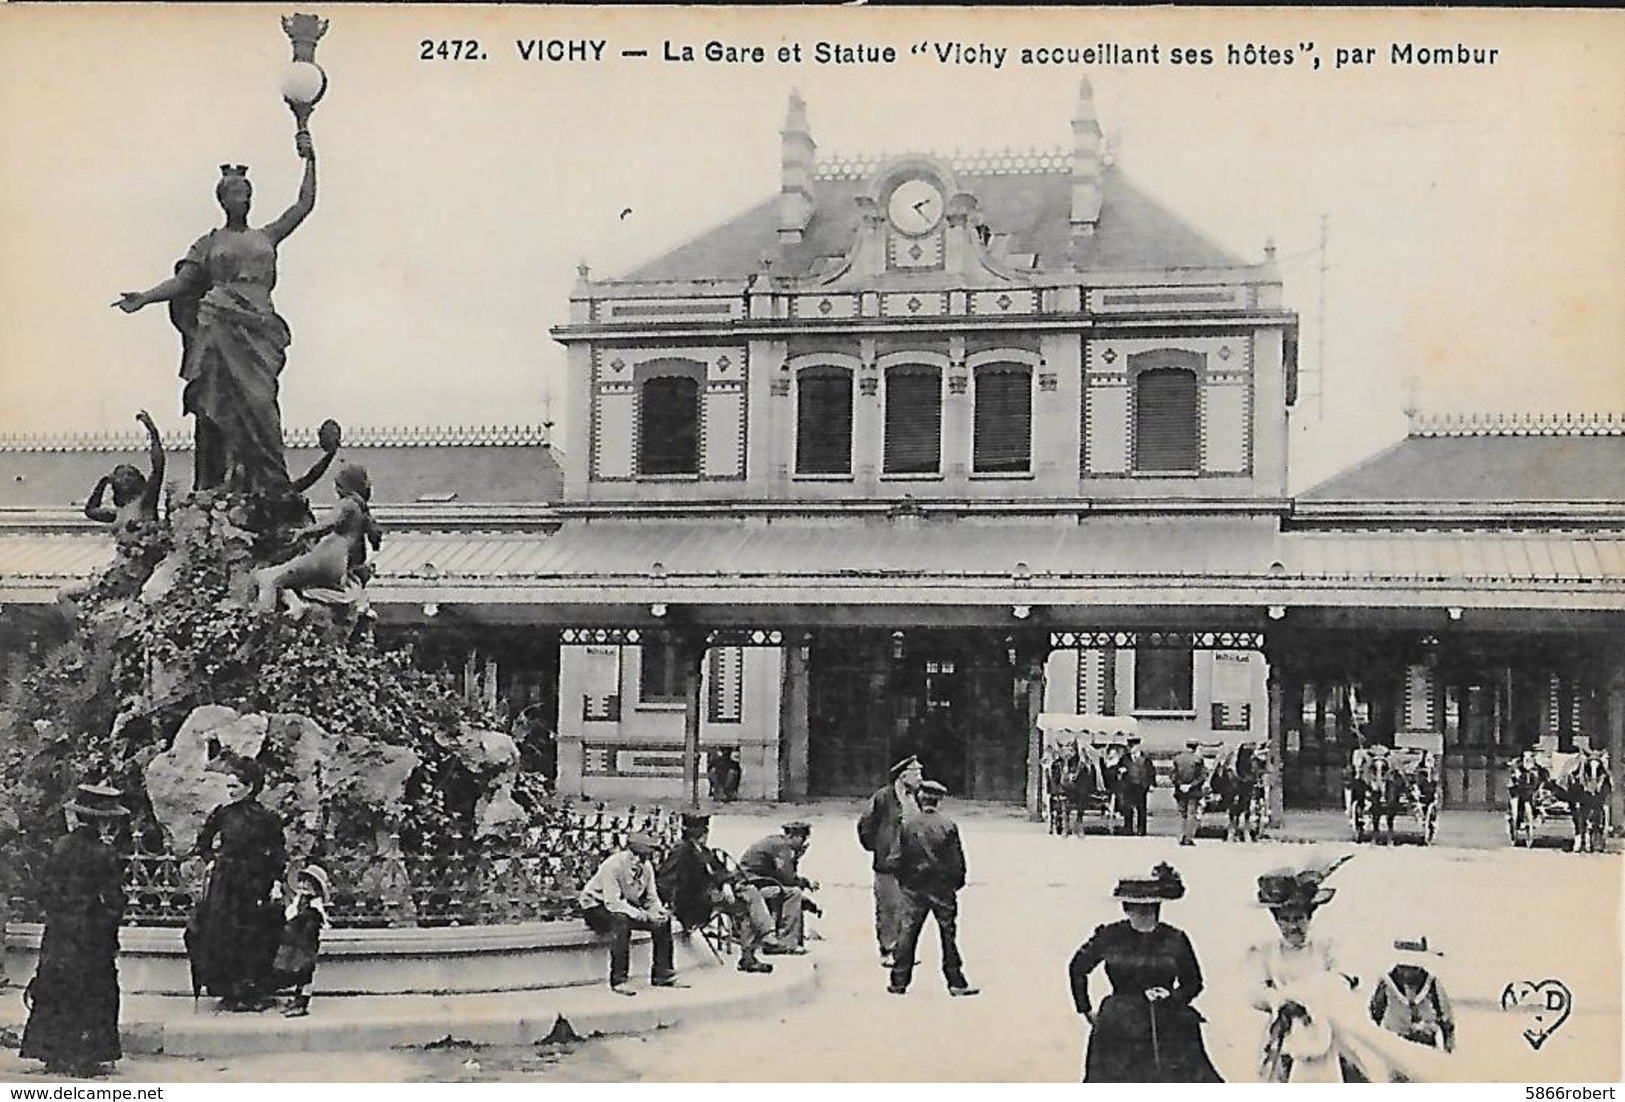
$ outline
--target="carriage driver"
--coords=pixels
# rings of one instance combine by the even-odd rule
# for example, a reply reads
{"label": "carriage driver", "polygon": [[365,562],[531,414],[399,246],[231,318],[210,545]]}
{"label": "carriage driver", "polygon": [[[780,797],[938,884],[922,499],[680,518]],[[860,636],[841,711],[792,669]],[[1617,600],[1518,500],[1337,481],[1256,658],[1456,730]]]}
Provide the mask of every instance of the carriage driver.
{"label": "carriage driver", "polygon": [[1521,824],[1526,816],[1532,814],[1531,805],[1537,792],[1550,781],[1550,773],[1538,762],[1534,749],[1524,749],[1521,758],[1513,763],[1508,776],[1508,786],[1514,824]]}

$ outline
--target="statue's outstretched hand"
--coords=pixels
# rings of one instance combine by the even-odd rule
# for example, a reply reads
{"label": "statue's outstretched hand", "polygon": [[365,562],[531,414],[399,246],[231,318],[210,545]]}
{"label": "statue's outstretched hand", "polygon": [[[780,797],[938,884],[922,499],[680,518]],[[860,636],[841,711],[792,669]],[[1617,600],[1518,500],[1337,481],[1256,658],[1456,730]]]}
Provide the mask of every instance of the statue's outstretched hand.
{"label": "statue's outstretched hand", "polygon": [[308,130],[300,129],[296,135],[296,153],[303,159],[312,160],[316,157],[312,138]]}
{"label": "statue's outstretched hand", "polygon": [[146,303],[141,293],[137,292],[123,292],[117,300],[110,304],[126,313],[134,313],[143,307]]}
{"label": "statue's outstretched hand", "polygon": [[149,429],[156,430],[154,422],[149,412],[143,409],[137,413],[136,418],[142,425]]}

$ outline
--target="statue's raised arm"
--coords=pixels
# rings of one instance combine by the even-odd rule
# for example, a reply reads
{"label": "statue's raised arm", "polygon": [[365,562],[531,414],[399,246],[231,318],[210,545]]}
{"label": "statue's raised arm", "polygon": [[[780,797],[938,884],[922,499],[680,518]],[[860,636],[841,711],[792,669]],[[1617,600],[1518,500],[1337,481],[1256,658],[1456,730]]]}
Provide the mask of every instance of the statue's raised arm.
{"label": "statue's raised arm", "polygon": [[315,208],[317,191],[316,153],[309,130],[301,129],[296,135],[296,149],[305,162],[305,168],[299,192],[295,202],[280,216],[266,226],[264,231],[274,244],[278,244],[295,230]]}

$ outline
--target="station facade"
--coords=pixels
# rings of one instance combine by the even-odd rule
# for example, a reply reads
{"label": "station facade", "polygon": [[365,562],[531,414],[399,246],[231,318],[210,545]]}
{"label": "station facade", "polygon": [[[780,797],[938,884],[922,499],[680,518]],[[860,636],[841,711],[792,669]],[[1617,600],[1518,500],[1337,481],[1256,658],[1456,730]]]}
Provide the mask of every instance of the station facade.
{"label": "station facade", "polygon": [[[526,497],[427,493],[379,513],[391,529],[370,592],[385,626],[457,653],[486,698],[517,684],[555,723],[561,791],[597,798],[696,798],[709,750],[736,750],[746,800],[847,796],[873,791],[891,761],[912,752],[959,797],[1038,806],[1042,711],[1134,716],[1153,755],[1168,757],[1189,738],[1269,747],[1278,805],[1340,805],[1344,765],[1357,737],[1438,751],[1447,807],[1493,807],[1504,799],[1504,762],[1524,746],[1625,748],[1624,422],[1609,417],[1417,420],[1403,443],[1303,494],[1288,493],[1288,415],[1297,398],[1297,316],[1282,305],[1282,276],[1267,248],[1253,261],[1233,255],[1148,196],[1109,159],[1086,82],[1072,110],[1070,146],[1052,153],[821,159],[800,98],[787,107],[777,194],[634,272],[601,280],[584,268],[554,337],[567,348],[570,411],[560,492]],[[0,518],[0,600],[26,609],[95,559],[98,537],[17,508]],[[27,611],[0,622],[27,634]]]}

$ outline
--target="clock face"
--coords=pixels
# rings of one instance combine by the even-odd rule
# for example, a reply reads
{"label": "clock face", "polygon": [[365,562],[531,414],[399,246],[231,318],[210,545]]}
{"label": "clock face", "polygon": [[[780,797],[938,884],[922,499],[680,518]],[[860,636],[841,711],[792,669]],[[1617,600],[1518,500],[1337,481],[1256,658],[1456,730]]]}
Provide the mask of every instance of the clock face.
{"label": "clock face", "polygon": [[890,221],[899,232],[916,236],[923,235],[935,229],[943,217],[945,206],[942,192],[936,185],[925,179],[916,178],[903,181],[892,191],[887,208]]}

